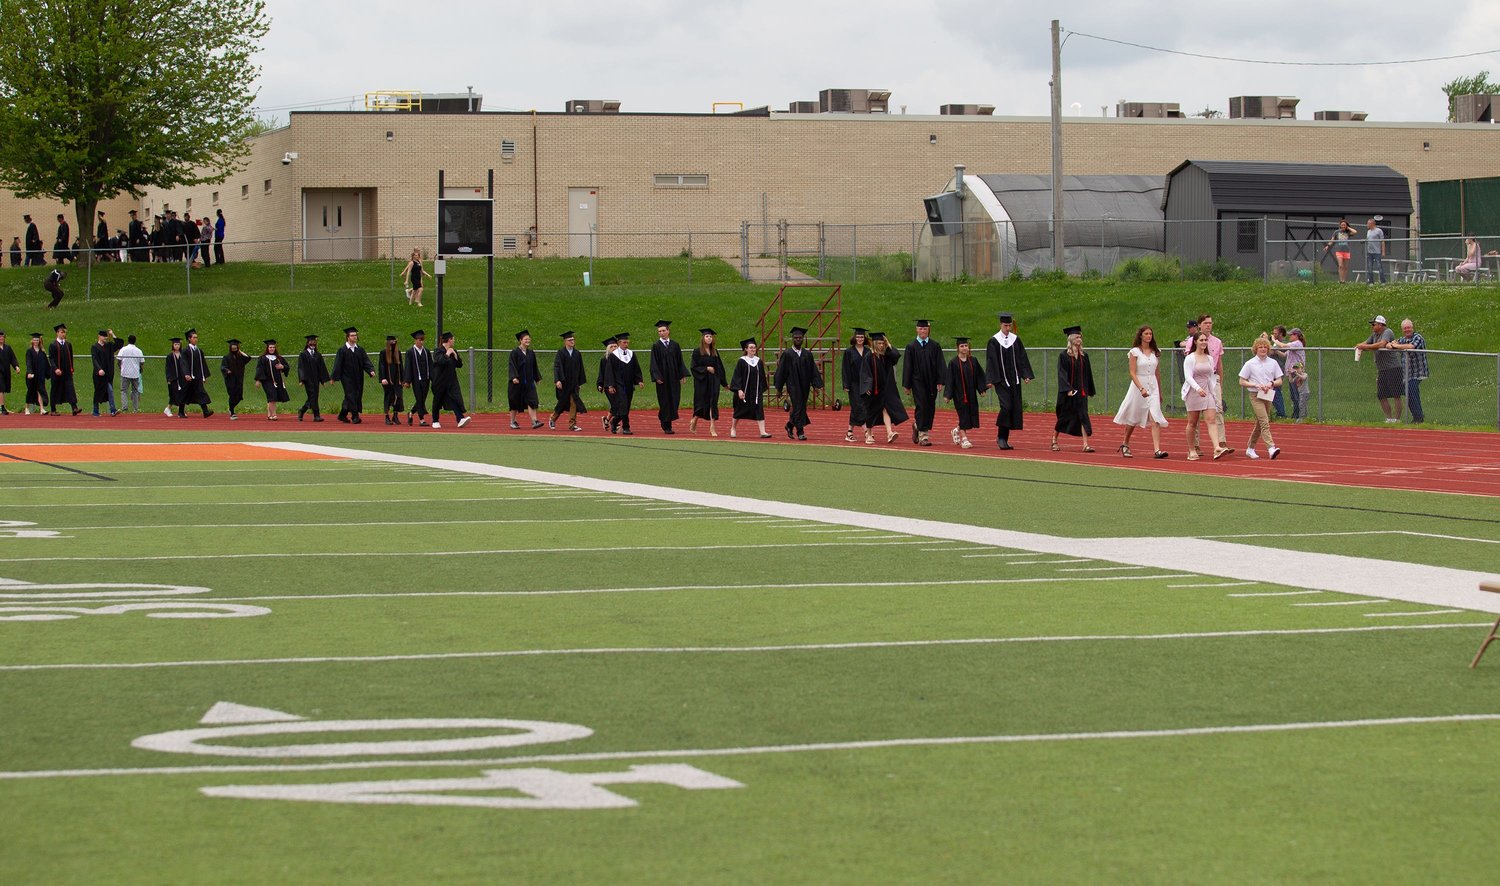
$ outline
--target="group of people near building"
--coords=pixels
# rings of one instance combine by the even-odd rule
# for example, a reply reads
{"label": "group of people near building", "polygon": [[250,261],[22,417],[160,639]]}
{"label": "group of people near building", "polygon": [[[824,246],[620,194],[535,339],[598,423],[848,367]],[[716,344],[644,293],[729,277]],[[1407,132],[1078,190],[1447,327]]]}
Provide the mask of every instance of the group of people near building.
{"label": "group of people near building", "polygon": [[[97,211],[97,222],[91,244],[96,261],[187,262],[205,267],[225,262],[224,245],[226,223],[222,210],[216,210],[216,218],[179,218],[175,210],[167,210],[154,218],[150,229],[141,221],[137,210],[129,210],[130,220],[126,228],[112,231],[103,211]],[[13,237],[9,247],[9,262],[12,267],[47,265],[47,260],[42,237],[31,215],[23,215],[24,237]],[[81,236],[73,238],[69,224],[64,214],[57,214],[57,229],[51,252],[52,261],[59,265],[78,261],[86,247]]]}

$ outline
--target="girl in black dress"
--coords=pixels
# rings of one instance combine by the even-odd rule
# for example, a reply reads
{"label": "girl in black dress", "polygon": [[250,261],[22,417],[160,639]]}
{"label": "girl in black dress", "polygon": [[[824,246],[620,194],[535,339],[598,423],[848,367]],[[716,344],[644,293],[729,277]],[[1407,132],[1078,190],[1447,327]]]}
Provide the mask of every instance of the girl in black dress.
{"label": "girl in black dress", "polygon": [[290,397],[286,382],[289,366],[283,357],[279,354],[276,339],[264,340],[265,352],[258,360],[255,375],[255,384],[262,389],[267,401],[266,412],[268,421],[277,421],[278,404],[290,401]]}
{"label": "girl in black dress", "polygon": [[874,443],[873,430],[877,423],[883,423],[886,431],[886,443],[894,442],[897,436],[895,426],[905,422],[909,417],[902,402],[895,375],[895,366],[899,363],[900,355],[890,346],[883,332],[870,332],[871,348],[860,368],[860,391],[864,399],[863,406],[865,421],[865,443]]}
{"label": "girl in black dress", "polygon": [[1081,327],[1073,326],[1064,330],[1068,343],[1067,349],[1059,355],[1057,374],[1058,391],[1055,409],[1057,420],[1050,447],[1054,451],[1059,451],[1058,434],[1083,437],[1082,451],[1088,453],[1096,451],[1089,445],[1089,436],[1092,432],[1088,409],[1088,398],[1096,393],[1088,356],[1082,348]]}
{"label": "girl in black dress", "polygon": [[740,342],[743,354],[737,362],[729,388],[734,395],[733,412],[729,436],[736,437],[736,424],[739,419],[752,419],[757,421],[761,439],[772,436],[766,431],[763,402],[767,383],[765,367],[758,354],[758,347],[753,337]]}
{"label": "girl in black dress", "polygon": [[189,374],[186,356],[182,351],[182,339],[175,337],[170,339],[171,349],[165,360],[165,377],[170,404],[164,410],[164,415],[171,416],[175,407],[178,411],[179,417],[184,417],[186,388],[185,375]]}
{"label": "girl in black dress", "polygon": [[690,430],[695,432],[698,420],[702,418],[708,420],[710,436],[718,437],[715,424],[719,416],[719,399],[720,389],[729,385],[724,365],[715,345],[716,333],[712,328],[700,329],[701,338],[700,344],[692,353],[690,369],[693,380],[693,414],[690,420]]}

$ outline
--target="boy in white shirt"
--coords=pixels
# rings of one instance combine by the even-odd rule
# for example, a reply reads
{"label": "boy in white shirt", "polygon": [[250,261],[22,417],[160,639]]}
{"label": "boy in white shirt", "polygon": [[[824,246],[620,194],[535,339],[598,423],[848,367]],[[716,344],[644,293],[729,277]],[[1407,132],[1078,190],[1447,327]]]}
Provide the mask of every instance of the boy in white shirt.
{"label": "boy in white shirt", "polygon": [[136,335],[128,335],[127,344],[116,353],[115,358],[120,366],[121,388],[120,408],[123,412],[128,404],[131,411],[140,413],[140,398],[142,391],[141,369],[145,359],[143,353],[136,344]]}
{"label": "boy in white shirt", "polygon": [[1251,404],[1255,420],[1246,449],[1247,458],[1255,459],[1260,457],[1255,448],[1258,439],[1263,436],[1267,444],[1269,458],[1276,459],[1281,451],[1274,443],[1271,431],[1271,408],[1275,393],[1284,383],[1282,367],[1270,357],[1271,342],[1263,335],[1253,343],[1254,356],[1246,361],[1239,373],[1239,385],[1252,393]]}

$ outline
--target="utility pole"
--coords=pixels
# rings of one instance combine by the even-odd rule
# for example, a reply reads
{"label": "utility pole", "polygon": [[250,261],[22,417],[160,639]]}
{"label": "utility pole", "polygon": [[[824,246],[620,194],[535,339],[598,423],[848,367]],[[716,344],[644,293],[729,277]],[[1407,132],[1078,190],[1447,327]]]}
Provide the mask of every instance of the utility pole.
{"label": "utility pole", "polygon": [[1051,20],[1052,77],[1051,82],[1051,167],[1052,209],[1052,248],[1055,270],[1064,270],[1064,229],[1062,165],[1061,88],[1061,61],[1060,20]]}

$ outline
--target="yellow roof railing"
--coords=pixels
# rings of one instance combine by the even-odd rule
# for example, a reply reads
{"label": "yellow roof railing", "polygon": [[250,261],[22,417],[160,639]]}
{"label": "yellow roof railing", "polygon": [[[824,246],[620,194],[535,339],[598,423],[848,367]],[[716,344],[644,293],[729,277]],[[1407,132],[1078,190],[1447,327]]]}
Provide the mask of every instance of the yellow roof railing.
{"label": "yellow roof railing", "polygon": [[384,90],[365,93],[365,111],[420,111],[422,104],[422,92],[413,90]]}

